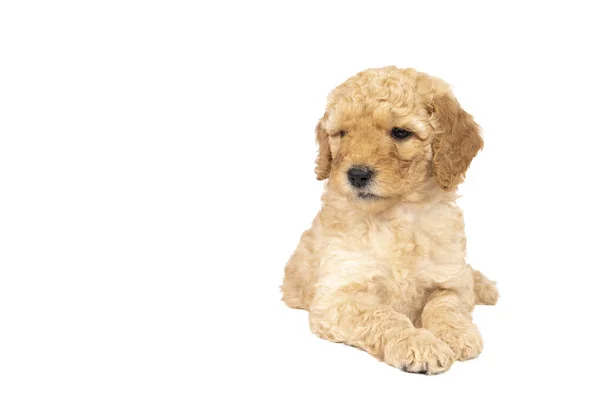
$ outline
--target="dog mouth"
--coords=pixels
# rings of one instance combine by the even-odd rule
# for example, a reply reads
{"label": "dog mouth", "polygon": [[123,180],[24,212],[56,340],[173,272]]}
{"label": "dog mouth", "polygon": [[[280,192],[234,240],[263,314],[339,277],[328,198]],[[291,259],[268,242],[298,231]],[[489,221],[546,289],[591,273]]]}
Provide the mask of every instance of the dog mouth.
{"label": "dog mouth", "polygon": [[373,200],[380,199],[381,197],[372,193],[366,192],[360,192],[356,195],[361,199],[368,199]]}

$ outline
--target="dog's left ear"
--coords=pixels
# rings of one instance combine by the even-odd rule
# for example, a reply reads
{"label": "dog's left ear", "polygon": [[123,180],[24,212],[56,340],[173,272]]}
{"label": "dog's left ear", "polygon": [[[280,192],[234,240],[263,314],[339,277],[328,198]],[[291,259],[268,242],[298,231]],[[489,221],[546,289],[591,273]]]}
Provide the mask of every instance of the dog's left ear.
{"label": "dog's left ear", "polygon": [[316,126],[316,141],[319,147],[316,162],[315,172],[318,180],[323,180],[328,178],[331,169],[332,157],[328,134],[323,127],[324,122],[327,118],[329,114],[325,113]]}
{"label": "dog's left ear", "polygon": [[439,184],[444,190],[449,191],[455,189],[464,179],[465,174],[473,158],[483,146],[483,140],[480,134],[480,129],[470,114],[463,110],[447,85],[436,78],[430,78],[429,88],[434,89],[429,92],[429,106],[432,125],[436,130],[432,145],[433,151],[433,170]]}

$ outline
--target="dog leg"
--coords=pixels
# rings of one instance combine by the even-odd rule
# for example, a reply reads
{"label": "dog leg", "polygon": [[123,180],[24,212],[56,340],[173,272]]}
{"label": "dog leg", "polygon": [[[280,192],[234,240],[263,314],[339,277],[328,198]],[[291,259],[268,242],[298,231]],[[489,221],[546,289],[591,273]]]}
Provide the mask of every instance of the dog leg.
{"label": "dog leg", "polygon": [[451,349],[426,329],[417,329],[406,315],[396,312],[392,307],[378,304],[375,294],[360,289],[357,284],[319,295],[314,299],[310,312],[310,329],[319,337],[335,342],[342,342],[362,349],[390,365],[411,372],[433,374],[445,371],[451,366],[454,360]]}
{"label": "dog leg", "polygon": [[498,290],[495,283],[483,275],[480,271],[472,269],[472,272],[474,281],[474,285],[476,304],[487,305],[495,305],[499,299],[499,295]]}
{"label": "dog leg", "polygon": [[314,236],[310,230],[303,234],[296,250],[286,265],[284,272],[284,279],[280,288],[282,292],[282,299],[290,308],[308,309],[314,295],[314,272],[315,268],[314,245]]}
{"label": "dog leg", "polygon": [[471,313],[473,306],[469,304],[455,292],[450,290],[438,290],[430,296],[422,312],[421,319],[423,327],[428,329],[438,338],[447,344],[453,351],[456,359],[462,361],[477,357],[481,353],[483,346],[483,342],[477,326],[471,322]]}

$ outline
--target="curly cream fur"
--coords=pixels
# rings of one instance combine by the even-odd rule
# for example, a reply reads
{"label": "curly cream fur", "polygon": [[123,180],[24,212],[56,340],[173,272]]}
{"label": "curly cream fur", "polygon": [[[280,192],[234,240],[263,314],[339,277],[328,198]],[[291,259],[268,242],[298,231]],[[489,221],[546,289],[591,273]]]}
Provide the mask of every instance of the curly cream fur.
{"label": "curly cream fur", "polygon": [[[457,185],[461,182],[472,159],[483,144],[478,128],[471,116],[461,109],[447,83],[414,70],[386,67],[361,72],[333,90],[328,99],[327,110],[316,129],[319,152],[315,170],[318,179],[329,179],[322,198],[323,206],[309,230],[304,233],[298,247],[286,266],[282,287],[283,299],[290,307],[309,310],[311,330],[321,338],[357,346],[390,365],[414,372],[437,373],[447,370],[455,360],[465,360],[476,357],[482,350],[482,340],[478,330],[471,320],[471,313],[476,303],[495,304],[498,295],[494,284],[465,263],[465,237],[462,211],[455,204]],[[360,198],[361,191],[348,184],[347,170],[354,165],[367,165],[376,172],[368,189],[372,198]],[[414,133],[407,140],[395,140],[388,134],[392,127],[402,127]]]}

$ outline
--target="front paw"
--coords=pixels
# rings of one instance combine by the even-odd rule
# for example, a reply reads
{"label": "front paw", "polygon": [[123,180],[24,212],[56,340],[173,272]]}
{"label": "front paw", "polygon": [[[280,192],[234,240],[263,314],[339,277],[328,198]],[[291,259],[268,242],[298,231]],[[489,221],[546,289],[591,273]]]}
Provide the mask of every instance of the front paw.
{"label": "front paw", "polygon": [[432,333],[425,329],[412,329],[408,334],[394,339],[390,339],[385,348],[384,361],[391,365],[402,369],[409,372],[413,372],[431,374],[436,374],[448,370],[454,361],[454,355],[451,349],[443,342],[437,339]]}
{"label": "front paw", "polygon": [[447,344],[453,350],[456,360],[463,361],[475,358],[480,354],[483,348],[483,341],[480,332],[475,324],[470,323],[462,325],[449,327],[444,327],[437,329],[431,329],[435,336]]}

